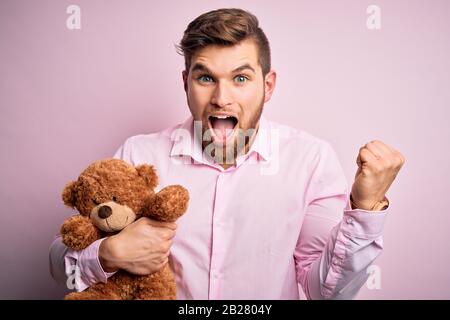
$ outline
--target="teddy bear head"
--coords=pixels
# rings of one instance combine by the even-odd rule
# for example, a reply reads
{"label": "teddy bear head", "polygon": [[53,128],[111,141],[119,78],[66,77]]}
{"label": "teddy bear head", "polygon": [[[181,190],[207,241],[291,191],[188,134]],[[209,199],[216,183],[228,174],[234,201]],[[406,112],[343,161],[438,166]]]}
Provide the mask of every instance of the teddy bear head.
{"label": "teddy bear head", "polygon": [[98,160],[90,165],[81,173],[77,180],[69,183],[65,186],[62,196],[64,203],[72,208],[76,208],[81,215],[89,218],[96,227],[105,232],[116,232],[121,230],[141,216],[143,209],[150,200],[155,194],[154,190],[158,184],[158,178],[155,170],[153,166],[145,164],[135,167],[122,160],[114,159]]}

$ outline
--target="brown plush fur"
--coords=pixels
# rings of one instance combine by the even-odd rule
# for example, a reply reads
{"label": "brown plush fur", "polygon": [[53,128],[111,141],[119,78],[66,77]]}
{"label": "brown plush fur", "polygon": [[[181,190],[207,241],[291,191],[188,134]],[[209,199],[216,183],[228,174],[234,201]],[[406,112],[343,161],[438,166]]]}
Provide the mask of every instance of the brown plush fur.
{"label": "brown plush fur", "polygon": [[[64,244],[73,249],[78,250],[84,249],[98,239],[118,232],[134,221],[128,221],[128,217],[148,217],[156,220],[173,222],[187,210],[189,198],[187,190],[179,185],[168,186],[155,194],[154,189],[158,184],[158,177],[153,166],[146,164],[135,167],[121,160],[113,159],[107,159],[95,162],[82,172],[77,181],[73,181],[67,184],[62,193],[62,197],[65,204],[77,209],[80,214],[68,218],[61,227],[61,232]],[[148,276],[137,276],[121,270],[108,279],[107,283],[99,283],[92,286],[83,292],[76,292],[68,294],[65,299],[74,300],[97,299],[175,299],[176,295],[175,279],[167,263],[162,269]],[[116,223],[121,220],[121,215],[127,218],[124,224],[113,230],[105,230],[104,220]],[[110,212],[111,216],[101,217],[106,212]],[[107,210],[100,210],[101,207],[108,207]]]}
{"label": "brown plush fur", "polygon": [[76,250],[81,250],[87,247],[88,245],[101,238],[101,231],[93,224],[89,218],[81,215],[77,215],[69,218],[64,222],[61,228],[61,233],[64,243],[69,247]]}

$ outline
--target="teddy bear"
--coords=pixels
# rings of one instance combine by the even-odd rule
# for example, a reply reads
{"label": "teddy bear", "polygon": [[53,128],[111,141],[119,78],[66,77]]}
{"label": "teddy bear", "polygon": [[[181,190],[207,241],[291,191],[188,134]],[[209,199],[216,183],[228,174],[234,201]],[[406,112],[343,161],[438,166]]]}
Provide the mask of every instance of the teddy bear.
{"label": "teddy bear", "polygon": [[[185,188],[179,185],[173,185],[167,186],[155,194],[154,190],[158,184],[158,178],[155,167],[149,164],[141,164],[136,167],[122,160],[116,159],[103,159],[90,164],[80,175],[77,181],[72,181],[65,186],[62,195],[63,200],[66,205],[76,209],[80,213],[65,220],[61,228],[61,234],[63,242],[66,246],[75,250],[80,250],[86,248],[96,240],[116,234],[130,224],[142,217],[146,217],[160,221],[173,222],[187,211],[189,199],[189,193]],[[151,300],[161,299],[170,300],[176,299],[176,286],[173,274],[167,262],[159,271],[145,276],[135,275],[123,270],[119,270],[104,283],[97,283],[82,292],[73,292],[66,295],[65,300],[107,299],[128,300],[140,299]]]}

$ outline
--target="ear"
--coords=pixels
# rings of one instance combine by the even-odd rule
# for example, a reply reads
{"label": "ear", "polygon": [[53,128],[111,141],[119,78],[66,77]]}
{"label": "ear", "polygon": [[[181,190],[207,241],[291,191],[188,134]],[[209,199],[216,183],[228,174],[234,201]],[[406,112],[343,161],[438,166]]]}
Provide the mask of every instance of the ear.
{"label": "ear", "polygon": [[276,77],[277,75],[275,70],[271,69],[267,75],[265,77],[265,81],[264,79],[265,85],[264,102],[268,102],[271,98],[276,84]]}
{"label": "ear", "polygon": [[71,207],[74,208],[76,200],[76,190],[77,182],[75,181],[70,181],[65,187],[62,194],[62,198],[64,202],[66,205]]}
{"label": "ear", "polygon": [[158,184],[158,177],[155,170],[154,166],[146,164],[143,164],[136,167],[138,174],[138,175],[142,177],[150,188],[153,190]]}

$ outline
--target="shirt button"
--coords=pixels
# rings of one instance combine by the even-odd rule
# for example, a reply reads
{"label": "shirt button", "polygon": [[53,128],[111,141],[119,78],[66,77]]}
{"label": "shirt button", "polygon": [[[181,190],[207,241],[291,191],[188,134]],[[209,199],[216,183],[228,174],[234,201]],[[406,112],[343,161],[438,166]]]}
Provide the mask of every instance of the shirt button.
{"label": "shirt button", "polygon": [[353,221],[354,221],[352,217],[348,217],[346,220],[347,224],[353,225]]}

